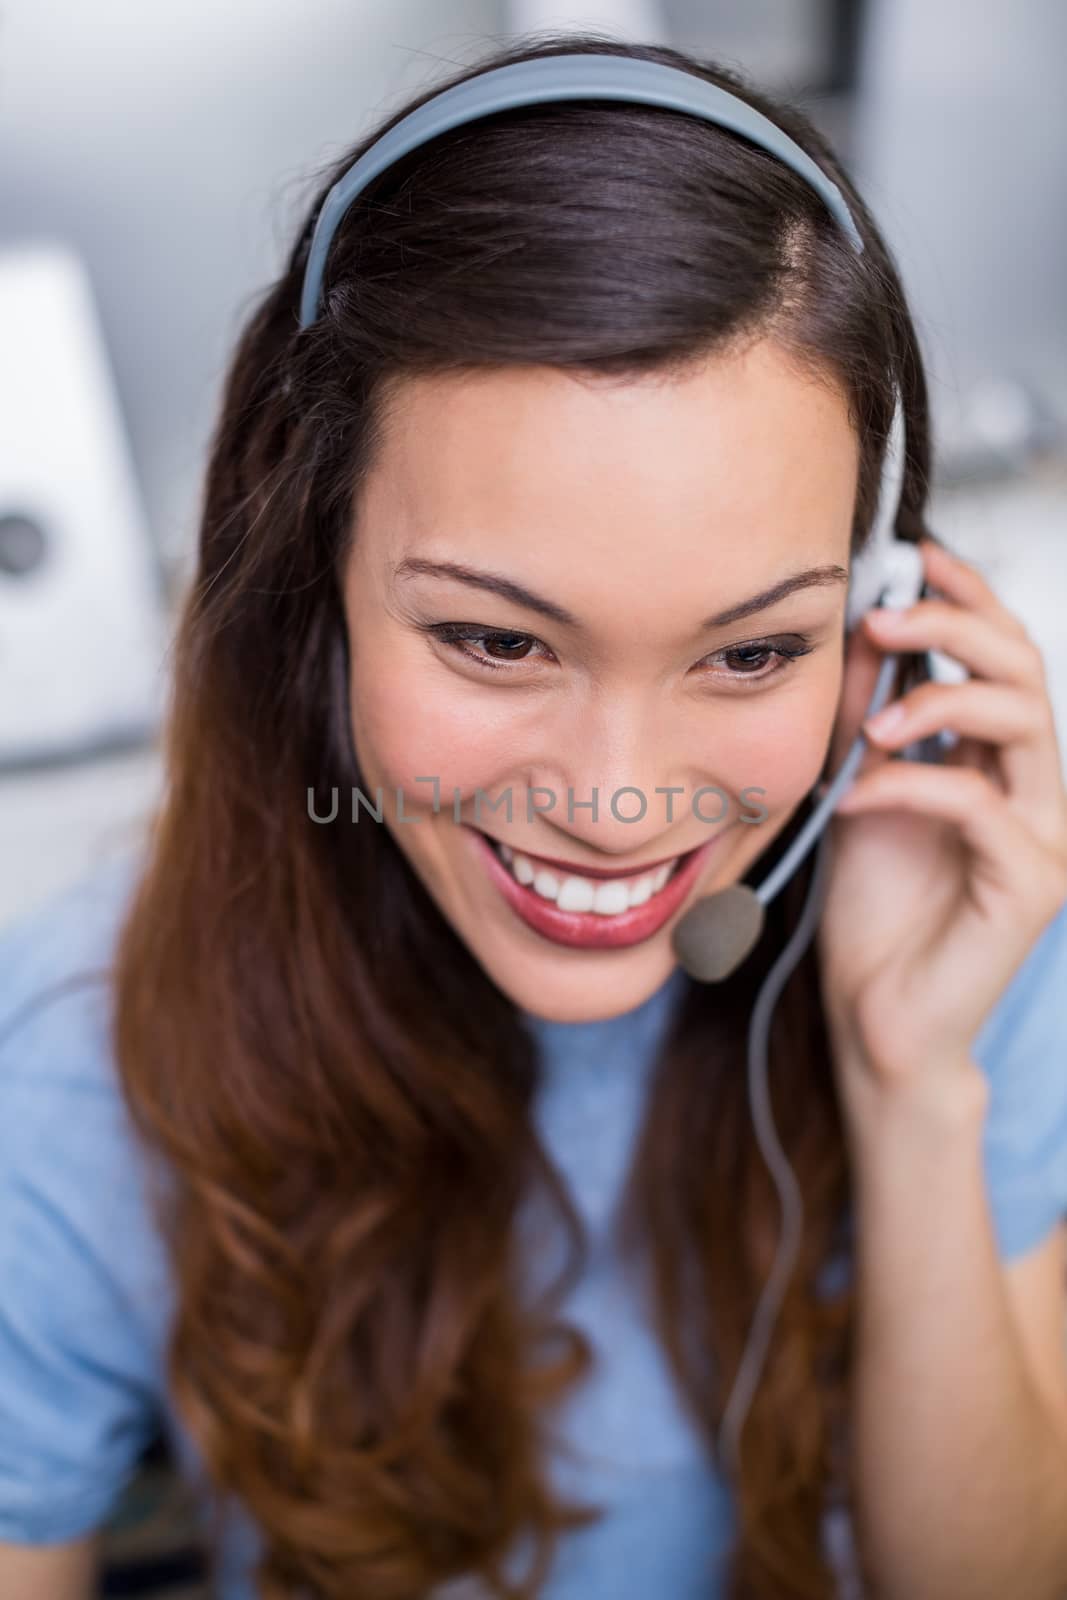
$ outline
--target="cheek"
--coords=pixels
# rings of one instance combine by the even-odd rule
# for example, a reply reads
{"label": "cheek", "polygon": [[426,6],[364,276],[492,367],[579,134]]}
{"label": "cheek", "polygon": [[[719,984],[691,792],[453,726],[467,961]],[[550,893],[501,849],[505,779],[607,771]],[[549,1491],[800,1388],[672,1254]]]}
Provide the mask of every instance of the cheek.
{"label": "cheek", "polygon": [[729,742],[720,745],[720,766],[727,775],[730,787],[738,794],[745,786],[764,791],[750,802],[755,805],[757,799],[772,812],[793,807],[820,780],[837,711],[841,675],[839,663],[828,663],[824,671],[809,674],[798,693],[769,696],[766,701],[740,708]]}
{"label": "cheek", "polygon": [[409,658],[401,664],[401,652],[393,653],[394,669],[384,673],[364,662],[350,684],[354,743],[362,771],[376,784],[403,788],[407,812],[433,803],[433,785],[416,779],[438,778],[442,808],[451,806],[454,789],[463,794],[479,786],[489,789],[515,749],[513,737],[509,737],[509,719],[499,715],[496,721],[486,715],[486,697],[473,684],[468,692],[454,674],[447,683],[443,670]]}

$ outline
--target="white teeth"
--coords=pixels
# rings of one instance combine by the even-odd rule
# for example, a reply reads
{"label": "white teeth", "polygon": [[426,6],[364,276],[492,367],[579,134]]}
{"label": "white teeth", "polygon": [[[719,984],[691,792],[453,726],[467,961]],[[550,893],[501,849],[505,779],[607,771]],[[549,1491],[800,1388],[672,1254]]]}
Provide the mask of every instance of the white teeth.
{"label": "white teeth", "polygon": [[569,875],[561,881],[558,875],[502,844],[499,848],[501,856],[519,883],[533,888],[541,897],[556,903],[560,910],[593,913],[606,916],[615,915],[642,904],[662,889],[678,864],[678,859],[664,864],[654,872],[623,879],[591,880],[578,875]]}
{"label": "white teeth", "polygon": [[521,884],[528,886],[534,882],[535,872],[532,864],[525,856],[515,855],[509,864],[514,875]]}

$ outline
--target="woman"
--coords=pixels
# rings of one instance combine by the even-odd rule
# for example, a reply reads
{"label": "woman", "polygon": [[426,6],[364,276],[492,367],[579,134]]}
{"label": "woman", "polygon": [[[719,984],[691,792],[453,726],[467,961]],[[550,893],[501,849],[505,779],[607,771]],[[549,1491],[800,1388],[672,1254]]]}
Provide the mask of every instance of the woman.
{"label": "woman", "polygon": [[[819,1597],[841,1592],[852,1563],[877,1595],[1055,1595],[1067,1577],[1067,1394],[1061,1349],[1067,1118],[1060,997],[1067,974],[1067,797],[1039,653],[978,572],[931,540],[924,522],[929,450],[923,366],[895,267],[847,176],[807,121],[723,70],[671,50],[566,35],[502,49],[452,80],[532,55],[593,50],[667,62],[730,88],[781,125],[838,183],[863,234],[855,253],[805,182],[745,139],[657,107],[581,103],[528,106],[449,133],[395,163],[349,211],[332,245],[320,318],[301,329],[297,312],[317,207],[369,138],[330,171],[287,265],[241,333],[208,466],[197,576],[177,636],[164,803],[144,844],[8,937],[4,1048],[3,1439],[0,1574],[30,1571],[47,1600],[107,1514],[157,1416],[227,1518],[213,1529],[220,1600],[457,1595]],[[764,936],[728,982],[701,986],[674,965],[670,932],[701,894],[764,875],[810,813],[812,790],[852,743],[883,653],[938,649],[965,663],[970,682],[915,687],[881,724],[839,820],[819,938],[778,1000],[770,1075],[779,1133],[804,1197],[804,1241],[729,1482],[713,1444],[778,1237],[778,1204],[751,1127],[742,1062],[751,1004],[805,896],[811,860],[770,908]],[[896,383],[909,439],[898,536],[920,541],[932,598],[843,639],[844,580],[871,527]],[[961,737],[941,769],[889,757],[945,726]],[[732,802],[713,827],[686,801],[710,785]]]}

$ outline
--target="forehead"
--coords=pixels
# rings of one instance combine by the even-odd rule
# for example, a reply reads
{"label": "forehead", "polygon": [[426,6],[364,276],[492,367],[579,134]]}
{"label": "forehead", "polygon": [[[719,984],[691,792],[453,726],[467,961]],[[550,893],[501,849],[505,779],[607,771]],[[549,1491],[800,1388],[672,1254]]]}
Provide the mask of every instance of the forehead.
{"label": "forehead", "polygon": [[843,393],[833,381],[800,369],[779,347],[764,339],[678,370],[623,379],[546,367],[496,367],[401,379],[392,386],[383,415],[382,447],[361,493],[360,535],[391,568],[408,555],[509,563],[509,571],[559,591],[561,578],[594,568],[602,582],[647,581],[666,569],[699,571],[704,586],[717,575],[724,592],[778,577],[784,564],[844,558],[847,553],[858,470],[858,444]]}

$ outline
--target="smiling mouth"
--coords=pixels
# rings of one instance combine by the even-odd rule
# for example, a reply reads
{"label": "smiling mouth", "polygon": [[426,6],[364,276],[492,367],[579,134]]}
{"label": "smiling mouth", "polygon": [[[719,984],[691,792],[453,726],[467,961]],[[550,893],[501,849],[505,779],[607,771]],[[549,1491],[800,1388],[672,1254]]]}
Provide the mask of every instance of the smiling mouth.
{"label": "smiling mouth", "polygon": [[554,870],[537,859],[502,844],[469,823],[465,828],[478,842],[477,848],[495,885],[516,915],[536,933],[557,944],[584,949],[622,949],[651,939],[685,901],[710,855],[729,828],[691,850],[626,876],[595,880],[567,868]]}
{"label": "smiling mouth", "polygon": [[617,913],[644,903],[658,895],[680,868],[695,852],[691,850],[636,869],[609,872],[599,869],[585,871],[573,865],[519,851],[483,833],[484,837],[512,879],[563,911]]}

